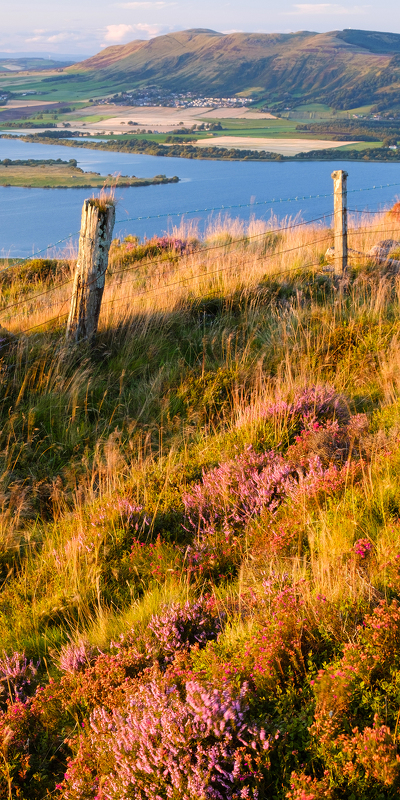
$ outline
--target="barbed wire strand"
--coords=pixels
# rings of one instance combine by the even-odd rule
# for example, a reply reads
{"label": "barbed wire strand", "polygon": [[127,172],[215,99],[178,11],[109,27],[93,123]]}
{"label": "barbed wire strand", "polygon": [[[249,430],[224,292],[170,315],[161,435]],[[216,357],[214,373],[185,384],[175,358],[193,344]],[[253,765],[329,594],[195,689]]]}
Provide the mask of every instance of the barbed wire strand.
{"label": "barbed wire strand", "polygon": [[[195,280],[205,276],[218,274],[222,272],[235,270],[233,265],[210,272],[201,273],[194,276],[189,276],[178,281],[167,284],[162,287],[153,287],[137,294],[136,297],[138,298],[156,291],[163,292],[174,286],[182,284],[188,280]],[[318,266],[321,266],[320,262],[315,262],[300,266],[268,275],[266,278],[268,279]],[[20,331],[19,334],[22,335],[43,326],[68,316],[68,311],[61,315],[59,314],[34,326]],[[126,297],[114,298],[102,303],[102,308],[107,305],[123,301]],[[68,299],[73,300],[72,297]]]}
{"label": "barbed wire strand", "polygon": [[[264,254],[256,258],[251,259],[251,261],[278,257],[297,250],[315,245],[332,238],[332,233],[320,239],[316,240],[299,245],[295,247],[273,253]],[[25,303],[31,303],[40,298],[69,284],[73,280],[73,276],[66,281],[40,293],[31,298],[26,298],[8,306],[1,310],[1,315],[7,311],[17,307]],[[281,229],[277,229],[274,231],[267,231],[262,234],[258,234],[253,237],[244,237],[226,244],[214,246],[201,251],[197,254],[203,256],[205,252],[228,246],[235,243],[255,238],[259,238],[283,230],[289,230],[293,227],[299,227],[296,225]],[[131,271],[137,271],[144,266],[150,265],[155,266],[161,263],[165,263],[164,259],[159,261],[143,263],[112,273],[113,277],[117,275]],[[349,237],[359,235],[370,232],[369,228],[363,228],[349,231]],[[373,231],[371,233],[393,234],[400,233],[400,230],[398,228],[389,230]],[[96,281],[105,274],[106,270],[100,275],[94,278],[85,285],[89,288],[92,283]],[[198,255],[194,254],[181,254],[178,258],[186,258],[191,255]],[[367,254],[363,253],[357,253],[367,258],[372,257]],[[239,250],[234,250],[226,255],[234,255]],[[313,221],[318,221],[326,216],[319,218]],[[188,266],[186,264],[181,267],[183,269]],[[245,266],[249,261],[242,265]]]}
{"label": "barbed wire strand", "polygon": [[[178,281],[172,282],[161,287],[158,286],[138,293],[135,297],[139,299],[144,296],[156,292],[163,292],[170,288],[181,285],[186,281],[190,280],[194,281],[202,277],[207,277],[229,271],[234,271],[236,266],[230,266],[217,269],[211,272],[209,271],[192,276],[188,276]],[[324,268],[328,265],[324,265],[317,261],[269,274],[265,276],[265,280],[269,280],[316,267]],[[69,311],[63,314],[59,314],[34,326],[20,331],[21,336],[44,325],[48,325],[57,320],[59,321],[69,315]],[[102,308],[107,305],[119,303],[128,298],[125,297],[113,298],[102,303]],[[357,252],[357,255],[369,258],[368,254]],[[69,300],[71,302],[73,295],[62,304],[61,309]]]}
{"label": "barbed wire strand", "polygon": [[[248,263],[264,259],[268,259],[276,257],[315,245],[331,239],[332,235],[330,234],[319,239],[291,248],[275,253],[264,254],[258,257],[246,261],[242,266],[246,266]],[[8,311],[26,302],[31,303],[36,299],[69,283],[74,279],[72,278],[57,287],[54,287],[28,300],[24,298],[24,299],[13,305],[7,306]],[[85,284],[86,288],[89,287],[106,273],[106,269],[101,275],[94,278],[89,282]],[[138,271],[138,267],[137,266],[124,270],[121,272],[134,271]],[[177,270],[178,271],[187,267],[187,265],[184,265]],[[125,281],[124,284],[130,283],[133,281]],[[120,274],[118,271],[112,276]],[[232,255],[237,251],[232,252],[228,255]],[[2,309],[1,315],[6,309]],[[200,254],[202,255],[204,251]]]}
{"label": "barbed wire strand", "polygon": [[[203,256],[207,252],[226,247],[230,247],[233,244],[250,241],[263,237],[267,237],[273,234],[291,230],[298,227],[319,221],[333,215],[333,213],[323,215],[309,222],[303,222],[297,223],[292,226],[270,230],[249,237],[245,237],[218,245],[214,245],[203,249],[193,253],[181,253],[175,257],[179,259],[187,258],[191,255],[199,255]],[[12,309],[26,302],[31,303],[35,300],[70,283],[73,279],[73,276],[66,281],[29,298],[25,298],[15,303],[11,304],[0,310],[0,316],[4,312]],[[148,266],[157,266],[158,264],[165,263],[165,258],[154,261],[140,262],[139,266],[129,267],[112,273],[113,276]],[[235,250],[228,254],[230,255],[239,251]],[[100,276],[96,276],[96,280],[104,274],[103,272]],[[87,286],[90,286],[92,282],[88,282]],[[301,244],[299,247],[306,246]]]}
{"label": "barbed wire strand", "polygon": [[[331,198],[335,194],[331,192],[326,194],[320,194],[304,196],[298,196],[290,198],[274,198],[263,201],[257,201],[245,204],[234,204],[229,206],[223,205],[219,207],[211,207],[202,209],[184,210],[173,212],[168,212],[163,214],[134,217],[130,217],[121,220],[117,220],[115,224],[117,225],[132,221],[143,221],[147,220],[173,216],[182,216],[186,214],[203,213],[213,211],[219,211],[230,210],[236,208],[242,208],[291,202],[299,202],[303,200]],[[30,256],[20,259],[18,263],[10,265],[0,270],[0,274],[8,269],[20,266],[29,261],[33,260],[40,254],[52,249],[58,245],[79,234],[79,230],[53,243],[46,246]],[[348,189],[346,193],[358,193],[400,186],[400,183],[396,182],[355,189]]]}
{"label": "barbed wire strand", "polygon": [[[151,215],[132,218],[128,218],[125,220],[120,220],[115,224],[120,224],[131,221],[143,221],[147,220],[173,216],[180,216],[188,214],[202,213],[216,211],[224,211],[238,208],[242,208],[256,206],[268,205],[314,199],[325,199],[333,196],[335,192],[329,192],[331,193],[303,196],[299,196],[288,198],[271,199],[263,201],[256,201],[252,203],[242,204],[225,205],[218,207],[213,207],[175,212],[171,212],[155,215]],[[363,188],[346,190],[350,193],[356,193],[377,190],[396,186],[400,186],[400,183],[390,183]]]}

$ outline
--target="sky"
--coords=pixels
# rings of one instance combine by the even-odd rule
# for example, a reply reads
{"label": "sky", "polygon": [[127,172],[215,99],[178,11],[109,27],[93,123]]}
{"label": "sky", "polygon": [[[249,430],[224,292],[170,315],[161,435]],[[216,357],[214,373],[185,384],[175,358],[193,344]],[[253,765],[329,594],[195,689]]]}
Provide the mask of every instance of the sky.
{"label": "sky", "polygon": [[38,0],[2,0],[2,14],[0,34],[0,52],[31,52],[93,54],[110,45],[123,44],[136,39],[147,39],[162,34],[190,28],[208,28],[223,32],[243,31],[272,33],[308,30],[321,32],[346,28],[400,32],[400,5],[398,0],[385,0],[360,4],[345,0],[341,3],[293,2],[288,0],[224,0],[118,0]]}

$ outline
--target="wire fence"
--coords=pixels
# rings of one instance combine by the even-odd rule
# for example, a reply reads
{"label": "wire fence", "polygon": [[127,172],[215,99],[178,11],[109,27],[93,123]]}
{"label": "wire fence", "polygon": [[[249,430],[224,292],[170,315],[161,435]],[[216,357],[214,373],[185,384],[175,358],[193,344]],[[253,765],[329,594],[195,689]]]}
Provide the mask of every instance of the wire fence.
{"label": "wire fence", "polygon": [[[302,220],[283,226],[268,229],[259,234],[247,235],[220,243],[180,253],[170,253],[176,274],[187,268],[187,259],[200,257],[200,262],[213,251],[224,250],[224,255],[231,256],[244,249],[239,246],[268,239],[274,235],[283,235],[295,230],[331,220],[334,215],[333,211],[308,220]],[[288,198],[276,198],[252,203],[213,207],[122,219],[117,221],[116,224],[169,217],[228,210],[242,208],[333,197],[333,192],[325,194],[307,195]],[[258,256],[253,254],[240,265],[242,269],[255,261],[281,258],[289,254],[331,241],[334,236],[330,230],[323,236],[295,246],[277,251],[265,252]],[[137,298],[156,292],[164,292],[174,287],[203,278],[234,271],[235,266],[229,265],[212,270],[208,269],[162,285],[137,292]],[[73,276],[32,296],[21,298],[0,309],[0,322],[11,312],[27,303],[31,306],[41,298],[61,289],[73,281]],[[7,266],[0,270],[0,275],[10,269],[17,269],[78,235],[78,230],[37,251],[31,255]],[[165,255],[144,260],[112,272],[113,278],[128,272],[137,272],[148,266],[154,267],[165,262]],[[19,332],[24,334],[67,317],[69,312],[62,312],[66,304],[71,302],[72,296],[62,302],[57,315]],[[267,274],[269,279],[277,278],[302,270],[321,268],[321,260]],[[373,231],[374,234],[399,234],[399,228],[374,230],[370,227],[358,226],[349,231],[351,236],[357,236]],[[365,188],[348,190],[352,194],[399,186],[400,183],[387,183]],[[349,213],[380,216],[386,212],[381,208],[374,210],[365,210],[349,209]],[[116,304],[127,299],[126,295],[106,301],[103,305]],[[368,258],[368,254],[353,250],[354,254]],[[122,286],[135,282],[136,277],[129,281],[124,281]],[[197,268],[205,268],[205,263],[197,263]]]}

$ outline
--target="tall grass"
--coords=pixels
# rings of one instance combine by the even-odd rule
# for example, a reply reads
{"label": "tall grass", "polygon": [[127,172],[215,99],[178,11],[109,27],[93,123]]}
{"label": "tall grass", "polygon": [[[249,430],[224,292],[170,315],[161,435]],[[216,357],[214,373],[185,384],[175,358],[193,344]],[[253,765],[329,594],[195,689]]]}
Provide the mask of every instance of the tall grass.
{"label": "tall grass", "polygon": [[[266,668],[254,640],[292,586],[294,605],[301,599],[308,645],[293,644],[293,658],[283,649],[278,659],[282,674],[305,673],[308,646],[316,665],[356,639],[360,618],[383,598],[397,597],[400,505],[398,432],[400,423],[400,285],[397,275],[364,256],[353,256],[347,286],[340,286],[324,254],[333,241],[332,231],[320,223],[300,225],[301,219],[241,222],[223,218],[212,221],[202,241],[193,225],[172,230],[172,236],[189,244],[183,256],[174,251],[134,259],[126,243],[113,243],[96,344],[77,347],[66,346],[62,316],[69,308],[74,253],[36,269],[12,267],[1,284],[0,313],[6,332],[1,344],[0,633],[2,648],[41,657],[53,676],[62,646],[83,638],[102,650],[132,627],[141,642],[150,619],[164,606],[206,595],[227,624],[217,643],[193,657],[192,669],[219,682],[223,662],[239,676],[253,657],[252,680]],[[252,453],[261,458],[267,450],[291,465],[291,483],[281,504],[273,508],[266,501],[254,515],[204,535],[201,518],[191,526],[186,500],[215,468],[232,470]],[[293,405],[306,387],[321,387],[339,401],[344,419],[319,417],[312,424],[295,415]],[[383,214],[353,221],[349,240],[352,249],[364,253],[379,240],[399,237],[392,218]],[[294,643],[303,638],[285,604],[285,635]],[[246,492],[259,480],[261,467],[246,466]],[[226,507],[236,502],[240,487],[226,492]],[[355,548],[357,541],[370,543],[364,559]]]}

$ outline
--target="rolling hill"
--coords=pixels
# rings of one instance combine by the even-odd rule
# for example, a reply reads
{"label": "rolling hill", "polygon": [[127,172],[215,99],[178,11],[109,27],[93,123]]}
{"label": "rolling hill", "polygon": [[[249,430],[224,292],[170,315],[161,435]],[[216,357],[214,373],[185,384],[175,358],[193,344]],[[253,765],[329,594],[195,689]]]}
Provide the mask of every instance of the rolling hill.
{"label": "rolling hill", "polygon": [[90,76],[107,83],[112,91],[154,84],[172,91],[192,91],[216,96],[238,94],[248,95],[271,104],[295,107],[301,103],[323,103],[338,109],[354,108],[373,103],[381,110],[400,107],[400,34],[353,30],[335,31],[323,34],[305,31],[289,34],[236,33],[224,34],[205,29],[194,29],[156,37],[148,41],[136,40],[128,44],[110,47],[81,63],[68,68],[65,75],[83,79]]}

